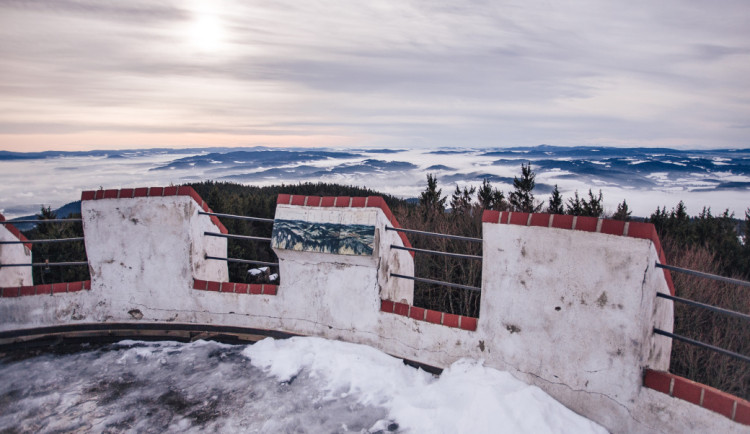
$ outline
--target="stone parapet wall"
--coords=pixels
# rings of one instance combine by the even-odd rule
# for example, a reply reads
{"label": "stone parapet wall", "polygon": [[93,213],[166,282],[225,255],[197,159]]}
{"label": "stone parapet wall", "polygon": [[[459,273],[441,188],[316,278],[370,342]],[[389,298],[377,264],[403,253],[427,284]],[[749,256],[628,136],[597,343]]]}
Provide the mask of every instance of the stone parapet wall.
{"label": "stone parapet wall", "polygon": [[[32,262],[32,257],[31,244],[26,243],[22,244],[0,244],[0,263],[9,264],[24,264]],[[32,272],[31,267],[2,267],[0,270],[0,287],[5,286],[11,287],[16,286],[28,286],[32,285]],[[26,237],[12,224],[8,223],[0,224],[0,241],[11,242],[24,241],[28,241]],[[5,217],[0,213],[0,222],[6,222]]]}
{"label": "stone parapet wall", "polygon": [[58,327],[122,325],[157,327],[161,324],[233,328],[259,334],[311,335],[369,345],[395,356],[442,369],[461,358],[482,359],[487,366],[507,371],[529,384],[537,385],[568,407],[615,432],[734,432],[748,429],[744,400],[732,400],[729,414],[726,400],[699,386],[701,400],[695,403],[695,389],[663,372],[668,370],[671,340],[653,334],[653,327],[672,330],[672,302],[656,297],[657,292],[672,293],[671,279],[655,264],[665,259],[653,225],[543,214],[485,212],[483,219],[483,275],[479,319],[413,306],[413,281],[392,277],[391,273],[414,276],[413,254],[390,246],[411,246],[405,234],[387,229],[400,227],[382,198],[279,195],[275,220],[286,225],[275,225],[272,244],[279,258],[280,285],[230,283],[225,261],[207,260],[205,256],[227,257],[226,238],[204,236],[204,232],[228,233],[217,217],[200,214],[211,209],[190,187],[155,187],[84,192],[82,207],[84,234],[92,281],[65,284],[65,291],[46,286],[0,281],[0,342],[8,344],[19,331]]}

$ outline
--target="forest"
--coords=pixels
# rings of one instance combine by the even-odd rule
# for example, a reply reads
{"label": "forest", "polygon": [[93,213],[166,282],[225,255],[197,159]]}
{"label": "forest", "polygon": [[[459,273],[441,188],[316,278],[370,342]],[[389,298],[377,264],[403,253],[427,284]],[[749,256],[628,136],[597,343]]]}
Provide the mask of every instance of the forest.
{"label": "forest", "polygon": [[[480,187],[457,187],[450,194],[443,194],[436,177],[428,173],[424,190],[416,200],[407,200],[358,187],[324,183],[306,183],[262,187],[210,181],[190,184],[215,212],[256,217],[274,218],[277,194],[331,196],[382,196],[403,228],[482,238],[481,214],[484,209],[505,211],[538,212],[612,218],[622,220],[634,219],[624,200],[610,216],[604,212],[602,192],[588,192],[564,199],[556,187],[545,202],[534,196],[535,174],[530,164],[525,164],[508,192],[500,191],[485,180]],[[725,210],[715,215],[707,207],[691,217],[682,201],[670,209],[660,207],[647,217],[637,219],[655,224],[663,245],[668,264],[750,281],[750,207],[740,219]],[[704,349],[674,340],[670,371],[674,373],[748,399],[750,395],[750,364]],[[750,324],[738,318],[675,303],[675,333],[745,355],[750,355]],[[672,272],[677,296],[750,314],[749,288]],[[480,287],[482,266],[480,260],[421,254],[415,255],[415,276]],[[416,282],[414,304],[420,307],[481,318],[480,293],[472,291]],[[24,234],[30,239],[82,237],[81,223],[43,223],[47,219],[61,218],[48,208],[43,208],[38,216],[41,223]],[[33,251],[34,262],[82,261],[86,258],[82,242],[59,244],[34,244]],[[482,244],[409,234],[413,247],[431,250],[482,255]],[[227,257],[272,262],[277,260],[268,243],[229,240]],[[50,283],[89,279],[87,267],[36,267],[34,271],[34,283]],[[221,218],[230,234],[270,237],[272,224]],[[229,263],[230,281],[245,282],[252,265]]]}

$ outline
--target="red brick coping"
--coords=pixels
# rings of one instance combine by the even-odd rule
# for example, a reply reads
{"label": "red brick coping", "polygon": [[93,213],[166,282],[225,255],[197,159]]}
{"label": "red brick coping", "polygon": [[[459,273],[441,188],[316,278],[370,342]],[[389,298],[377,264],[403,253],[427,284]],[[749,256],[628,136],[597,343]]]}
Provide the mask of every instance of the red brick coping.
{"label": "red brick coping", "polygon": [[[381,209],[394,228],[402,228],[398,222],[383,198],[378,196],[359,197],[339,196],[313,196],[280,194],[277,199],[277,204],[297,206],[356,208],[372,207]],[[471,331],[475,331],[477,327],[477,318],[458,315],[431,310],[387,300],[381,300],[381,311],[409,317],[418,320]],[[405,247],[411,247],[409,240],[404,233],[398,232]],[[409,252],[413,258],[415,252]]]}
{"label": "red brick coping", "polygon": [[397,314],[418,320],[451,327],[458,328],[470,331],[476,331],[478,318],[446,313],[409,305],[404,303],[395,302],[388,300],[381,300],[381,311],[384,312]]}
{"label": "red brick coping", "polygon": [[649,388],[692,403],[721,414],[738,423],[750,426],[750,402],[714,388],[667,372],[647,370],[644,377],[644,386]]}
{"label": "red brick coping", "polygon": [[91,289],[91,283],[90,279],[85,281],[81,281],[39,285],[14,287],[6,287],[0,288],[0,295],[4,298],[9,298],[25,296],[42,295],[51,295],[61,293],[68,293]]}
{"label": "red brick coping", "polygon": [[270,284],[251,284],[228,282],[209,281],[194,279],[193,289],[207,291],[226,293],[247,294],[277,295],[278,285]]}
{"label": "red brick coping", "polygon": [[[391,211],[383,198],[379,196],[358,197],[340,196],[314,196],[279,194],[277,198],[277,204],[300,206],[323,207],[344,207],[357,208],[372,207],[381,209],[393,227],[400,229],[400,225]],[[407,247],[413,247],[404,233],[398,232],[404,246]],[[409,252],[413,258],[415,252]]]}
{"label": "red brick coping", "polygon": [[[212,213],[213,212],[206,202],[202,199],[192,187],[186,186],[171,186],[167,187],[154,187],[134,188],[114,189],[90,191],[82,191],[81,201],[93,200],[112,199],[124,199],[146,197],[188,196],[189,196],[206,212]],[[219,229],[221,233],[226,234],[229,232],[226,228],[216,216],[210,216],[211,220]]]}
{"label": "red brick coping", "polygon": [[[7,230],[11,232],[19,241],[29,241],[14,225],[10,224],[4,224]],[[6,218],[0,213],[0,222],[5,222]],[[32,246],[30,243],[24,243],[24,246],[31,250]]]}
{"label": "red brick coping", "polygon": [[[629,222],[591,217],[541,213],[503,212],[491,210],[484,210],[482,220],[485,223],[504,224],[545,227],[601,233],[613,235],[644,239],[652,241],[659,257],[660,263],[666,264],[664,252],[654,225],[650,223],[637,222],[629,221]],[[663,272],[671,294],[675,296],[675,289],[670,272],[664,268]]]}

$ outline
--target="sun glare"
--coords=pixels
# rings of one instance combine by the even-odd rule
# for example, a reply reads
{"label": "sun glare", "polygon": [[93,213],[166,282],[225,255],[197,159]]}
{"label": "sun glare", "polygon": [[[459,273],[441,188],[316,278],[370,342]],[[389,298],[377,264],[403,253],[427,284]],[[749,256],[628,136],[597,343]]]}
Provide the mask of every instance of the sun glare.
{"label": "sun glare", "polygon": [[189,45],[199,51],[208,52],[213,52],[222,49],[225,37],[223,27],[220,18],[215,14],[205,10],[200,9],[195,12],[195,17],[189,28]]}

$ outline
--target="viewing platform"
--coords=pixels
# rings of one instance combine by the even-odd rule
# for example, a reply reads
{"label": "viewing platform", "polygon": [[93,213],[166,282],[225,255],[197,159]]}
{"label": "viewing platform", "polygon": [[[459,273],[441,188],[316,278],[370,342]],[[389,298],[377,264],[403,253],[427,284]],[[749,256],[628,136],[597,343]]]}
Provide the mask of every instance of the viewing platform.
{"label": "viewing platform", "polygon": [[[410,229],[401,227],[382,197],[326,197],[279,194],[274,219],[218,214],[189,186],[83,191],[81,215],[90,280],[45,285],[32,282],[31,243],[10,223],[0,224],[0,265],[0,346],[18,346],[56,338],[102,336],[155,336],[193,339],[221,335],[247,341],[265,337],[314,336],[368,345],[437,373],[461,358],[482,359],[487,366],[506,371],[526,383],[536,385],[569,408],[615,432],[750,432],[750,402],[669,373],[673,331],[675,292],[659,238],[653,224],[551,214],[483,211],[482,237],[464,241],[481,243],[482,255],[418,250],[409,243]],[[414,304],[414,281],[421,280],[481,293],[479,318],[422,308]],[[415,254],[453,255],[482,261],[481,287],[437,281],[427,276],[414,276]],[[270,244],[279,261],[273,262],[228,257],[227,240],[244,236],[227,232],[221,218],[267,220],[271,237],[243,237]],[[280,283],[231,282],[227,264],[233,261],[279,268]],[[430,237],[453,235],[422,233]]]}

